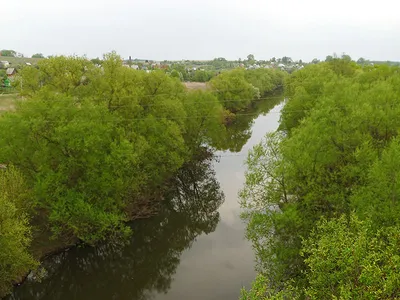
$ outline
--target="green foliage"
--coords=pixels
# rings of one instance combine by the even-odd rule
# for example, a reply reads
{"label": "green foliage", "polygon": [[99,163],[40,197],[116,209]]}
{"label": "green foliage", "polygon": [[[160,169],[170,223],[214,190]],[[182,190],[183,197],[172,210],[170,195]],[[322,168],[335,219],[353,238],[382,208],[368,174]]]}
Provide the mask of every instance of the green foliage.
{"label": "green foliage", "polygon": [[98,65],[102,65],[102,63],[103,61],[99,58],[98,57],[90,60],[93,64]]}
{"label": "green foliage", "polygon": [[33,58],[45,58],[43,54],[41,53],[35,53],[37,54],[33,54],[32,57]]}
{"label": "green foliage", "polygon": [[176,64],[172,64],[169,68],[169,71],[171,76],[179,79],[182,81],[187,81],[189,78],[189,74],[184,64],[174,63]]}
{"label": "green foliage", "polygon": [[267,69],[263,69],[259,69],[249,70],[245,71],[245,79],[255,87],[259,90],[261,97],[265,97],[269,93],[273,91],[282,85],[285,75],[285,73],[279,70]]}
{"label": "green foliage", "polygon": [[233,112],[241,110],[247,107],[254,100],[260,97],[259,90],[246,80],[245,75],[245,70],[239,69],[235,69],[235,70],[224,72],[217,76],[213,78],[210,82],[211,87],[215,92],[218,98],[223,104],[225,108]]}
{"label": "green foliage", "polygon": [[254,65],[256,61],[255,62],[255,58],[253,54],[249,54],[247,57],[247,63],[250,65]]}
{"label": "green foliage", "polygon": [[1,192],[0,197],[0,298],[10,291],[14,282],[21,279],[30,269],[34,268],[37,264],[31,256],[28,251],[31,240],[31,233],[25,208],[26,194],[25,185],[21,176],[13,167],[9,166],[6,170],[0,170],[0,188]]}
{"label": "green foliage", "polygon": [[190,73],[190,81],[197,82],[207,82],[211,80],[215,75],[215,72],[211,71],[201,70],[196,70]]}
{"label": "green foliage", "polygon": [[217,58],[216,58],[212,61],[210,63],[214,68],[216,70],[225,70],[231,68],[232,68],[231,62],[227,61],[225,58],[221,57]]}
{"label": "green foliage", "polygon": [[23,167],[23,172],[29,179],[35,193],[35,201],[39,207],[49,211],[49,220],[53,223],[55,231],[65,230],[71,231],[79,237],[88,241],[94,241],[104,234],[107,230],[111,231],[118,227],[125,218],[121,210],[123,206],[123,194],[127,187],[128,181],[123,182],[124,175],[134,171],[135,156],[133,152],[129,155],[130,146],[124,138],[119,139],[117,129],[114,125],[120,120],[115,116],[108,114],[105,107],[99,106],[84,102],[77,107],[73,100],[68,98],[54,97],[45,100],[33,100],[19,104],[18,112],[5,115],[0,124],[0,128],[7,128],[14,124],[8,134],[4,135],[2,141],[1,161],[10,161]]}
{"label": "green foliage", "polygon": [[319,223],[316,229],[304,243],[302,253],[308,266],[307,277],[309,285],[305,290],[305,295],[311,299],[393,299],[398,298],[400,291],[400,272],[398,268],[400,261],[400,236],[398,227],[387,227],[377,232],[373,230],[370,222],[361,222],[355,216],[351,216],[350,221],[343,217],[329,221],[324,220]]}
{"label": "green foliage", "polygon": [[[362,217],[371,219],[375,230],[387,226],[399,225],[400,215],[400,208],[398,200],[400,196],[400,144],[399,137],[392,139],[386,148],[382,152],[381,157],[373,156],[375,158],[370,167],[366,176],[366,183],[355,192],[351,199],[352,206]],[[393,119],[397,118],[393,115]]]}
{"label": "green foliage", "polygon": [[223,108],[216,97],[211,92],[198,90],[198,91],[189,91],[186,98],[184,101],[185,110],[187,113],[187,117],[185,121],[185,139],[191,151],[196,151],[203,145],[212,145],[215,141],[219,139],[220,134],[224,129],[223,123],[224,113]]}
{"label": "green foliage", "polygon": [[149,207],[148,200],[150,194],[159,189],[175,172],[207,143],[211,142],[222,128],[222,108],[215,96],[208,92],[187,93],[179,80],[168,76],[162,71],[147,73],[123,67],[120,57],[115,52],[105,55],[100,69],[83,57],[54,57],[38,62],[38,68],[23,68],[18,79],[21,94],[29,99],[18,104],[15,112],[6,113],[0,120],[0,127],[5,133],[0,141],[0,161],[18,165],[33,193],[33,202],[40,211],[46,215],[55,234],[70,234],[91,243],[116,235],[126,235],[129,230],[124,224],[126,220],[151,214],[155,209],[155,205]]}
{"label": "green foliage", "polygon": [[285,289],[280,291],[276,293],[270,291],[268,287],[270,284],[266,276],[262,275],[263,274],[258,274],[255,280],[252,284],[251,290],[242,289],[241,291],[240,300],[275,300],[298,299],[299,295],[298,291],[289,284],[286,285]]}
{"label": "green foliage", "polygon": [[[248,223],[247,236],[252,242],[258,258],[258,270],[268,278],[270,291],[276,292],[284,288],[284,282],[293,281],[293,286],[304,292],[315,290],[309,276],[313,276],[308,257],[310,250],[305,250],[306,256],[301,257],[302,239],[308,239],[322,217],[328,220],[344,215],[349,216],[352,210],[361,219],[370,219],[371,232],[367,241],[386,239],[377,230],[383,228],[389,230],[391,226],[397,226],[400,213],[398,202],[400,191],[399,187],[400,149],[398,135],[400,128],[400,102],[396,100],[399,93],[400,74],[398,68],[385,66],[361,68],[345,56],[341,59],[334,58],[328,62],[308,66],[302,70],[293,73],[285,82],[286,95],[288,99],[281,116],[280,132],[268,135],[260,145],[255,146],[247,161],[246,184],[241,194],[244,210],[243,217]],[[340,288],[344,294],[336,293],[335,297],[350,298],[380,298],[379,294],[375,294],[374,285],[366,283],[365,292],[340,284]],[[338,256],[332,261],[332,268],[347,265],[351,272],[358,272],[356,267]],[[323,298],[323,292],[315,296],[311,291],[308,295],[317,299]],[[312,263],[323,262],[323,258],[319,257]],[[381,290],[383,299],[390,296]],[[332,243],[337,236],[332,236],[328,243]],[[353,240],[348,241],[349,245],[357,241]],[[395,290],[394,295],[399,296],[399,292]],[[321,274],[330,273],[325,270]],[[338,281],[346,282],[346,278]]]}
{"label": "green foliage", "polygon": [[17,52],[13,50],[8,50],[2,49],[4,50],[0,50],[0,55],[2,56],[11,57],[15,57],[15,56]]}

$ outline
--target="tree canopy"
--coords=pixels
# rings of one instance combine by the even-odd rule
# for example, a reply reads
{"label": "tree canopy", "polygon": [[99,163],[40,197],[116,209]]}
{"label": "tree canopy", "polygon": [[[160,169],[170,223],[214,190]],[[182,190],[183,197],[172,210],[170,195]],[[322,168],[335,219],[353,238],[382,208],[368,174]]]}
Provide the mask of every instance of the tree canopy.
{"label": "tree canopy", "polygon": [[326,62],[315,64],[293,73],[284,83],[288,100],[282,112],[279,131],[267,135],[264,140],[251,151],[247,160],[248,169],[245,187],[241,193],[242,205],[244,209],[243,217],[247,222],[247,236],[252,242],[258,258],[258,269],[260,275],[254,285],[253,291],[243,292],[243,299],[259,299],[252,296],[259,292],[267,299],[305,298],[314,299],[392,299],[400,296],[399,286],[400,274],[397,269],[399,218],[400,207],[398,201],[400,195],[399,182],[400,145],[398,135],[400,124],[397,117],[400,112],[400,102],[396,100],[399,93],[400,74],[398,67],[380,66],[360,66],[347,57],[330,59]]}
{"label": "tree canopy", "polygon": [[43,54],[41,53],[35,53],[37,54],[33,54],[32,57],[33,58],[45,58]]}
{"label": "tree canopy", "polygon": [[[37,67],[25,66],[18,73],[14,82],[23,100],[17,101],[15,110],[4,113],[0,118],[0,128],[2,135],[0,142],[0,162],[16,172],[17,176],[6,182],[13,187],[21,181],[24,185],[24,189],[13,190],[13,194],[3,194],[0,200],[1,221],[5,222],[0,235],[0,265],[5,266],[0,272],[0,293],[6,292],[14,281],[36,265],[31,254],[31,225],[35,223],[35,232],[44,229],[51,232],[52,238],[68,237],[93,245],[103,241],[129,237],[131,230],[126,221],[152,216],[156,214],[164,197],[158,196],[164,192],[187,164],[209,157],[212,148],[241,147],[249,136],[244,133],[240,142],[234,146],[219,142],[221,140],[231,142],[232,133],[228,128],[235,118],[235,112],[254,104],[255,100],[280,86],[283,80],[283,73],[270,70],[256,71],[235,70],[222,73],[211,80],[209,89],[197,91],[187,90],[178,78],[162,70],[143,71],[125,67],[117,54],[113,52],[104,55],[101,65],[84,57],[71,57],[57,56],[37,61]],[[193,74],[206,80],[215,74],[200,71]],[[249,119],[245,119],[238,128],[244,132],[248,129]],[[212,211],[212,224],[216,224],[217,217]],[[203,230],[208,233],[213,227],[208,228],[205,223]]]}

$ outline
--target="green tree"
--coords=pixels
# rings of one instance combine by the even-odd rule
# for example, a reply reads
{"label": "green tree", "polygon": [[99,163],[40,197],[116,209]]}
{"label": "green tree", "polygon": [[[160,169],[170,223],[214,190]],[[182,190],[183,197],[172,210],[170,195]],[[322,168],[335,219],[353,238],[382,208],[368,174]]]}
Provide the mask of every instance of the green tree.
{"label": "green tree", "polygon": [[43,54],[41,53],[35,53],[37,54],[33,54],[32,57],[33,58],[45,58]]}
{"label": "green tree", "polygon": [[313,231],[309,239],[305,241],[302,253],[305,257],[305,261],[308,267],[307,278],[309,285],[305,291],[306,296],[311,299],[393,299],[398,297],[400,293],[400,273],[397,267],[400,262],[400,254],[399,250],[400,242],[399,227],[388,227],[377,232],[373,230],[370,222],[360,222],[356,217],[352,216],[349,221],[344,217],[329,221],[324,220],[319,223],[317,229]]}
{"label": "green tree", "polygon": [[351,61],[352,60],[350,56],[344,53],[343,53],[341,57],[343,60],[347,61]]}
{"label": "green tree", "polygon": [[283,64],[289,64],[293,62],[293,60],[289,57],[284,56],[281,60]]}
{"label": "green tree", "polygon": [[254,65],[256,61],[254,56],[253,54],[249,54],[247,57],[247,60],[248,64],[253,65]]}
{"label": "green tree", "polygon": [[100,58],[96,57],[98,58],[94,58],[90,60],[93,64],[98,65],[102,65],[102,61],[103,62]]}
{"label": "green tree", "polygon": [[14,282],[20,280],[31,269],[35,268],[37,264],[29,253],[29,248],[31,240],[31,232],[26,208],[26,189],[22,177],[11,165],[5,170],[0,170],[0,189],[2,192],[0,196],[0,298],[10,291]]}
{"label": "green tree", "polygon": [[261,96],[264,97],[269,93],[282,86],[285,75],[285,73],[279,70],[276,70],[260,68],[261,69],[249,70],[245,71],[245,79],[255,87],[259,90]]}
{"label": "green tree", "polygon": [[210,91],[202,91],[193,91],[189,92],[184,101],[185,110],[188,117],[185,121],[185,133],[184,135],[186,143],[191,151],[197,151],[201,149],[201,146],[208,145],[212,145],[214,141],[218,139],[219,135],[223,130],[223,123],[224,113],[223,108],[216,97]]}
{"label": "green tree", "polygon": [[[128,233],[123,221],[149,215],[154,212],[154,203],[150,206],[147,199],[163,186],[166,180],[198,151],[194,147],[200,145],[202,141],[208,141],[221,119],[218,112],[221,106],[213,95],[188,95],[180,81],[168,76],[162,71],[147,73],[123,67],[120,57],[115,52],[105,55],[101,70],[85,59],[74,57],[55,57],[40,61],[37,68],[23,69],[18,79],[21,83],[21,93],[30,100],[19,103],[15,112],[6,113],[0,120],[0,128],[7,128],[12,123],[14,128],[0,139],[0,161],[15,163],[24,174],[33,193],[34,201],[47,217],[55,234],[66,233],[76,236],[87,242],[92,243],[105,238]],[[208,115],[201,123],[189,122],[188,114],[196,113],[194,107]],[[209,103],[203,106],[202,99],[215,104]],[[204,126],[210,126],[207,131]]]}
{"label": "green tree", "polygon": [[252,84],[248,83],[245,77],[245,70],[239,69],[234,69],[236,70],[226,71],[215,77],[210,81],[210,85],[217,96],[225,108],[233,112],[235,112],[245,108],[255,99],[259,98],[259,91]]}
{"label": "green tree", "polygon": [[198,82],[208,82],[209,80],[215,76],[215,72],[203,70],[195,70],[191,76],[191,81]]}
{"label": "green tree", "polygon": [[366,62],[367,61],[363,58],[361,57],[357,60],[357,64],[364,65]]}
{"label": "green tree", "polygon": [[[292,286],[303,291],[312,290],[313,285],[307,277],[310,268],[306,256],[301,257],[302,238],[307,240],[315,229],[321,217],[330,220],[342,215],[350,216],[351,210],[362,219],[370,219],[372,231],[398,225],[399,210],[396,200],[399,194],[397,170],[400,158],[398,136],[400,124],[396,116],[400,111],[400,104],[394,100],[399,90],[400,76],[397,68],[386,66],[361,68],[350,60],[335,58],[331,61],[309,66],[292,74],[285,82],[288,100],[282,112],[280,128],[282,132],[267,137],[263,144],[257,145],[249,155],[245,186],[241,196],[245,210],[243,216],[247,222],[247,236],[252,241],[259,259],[258,270],[267,280],[270,292],[274,294],[284,288],[284,282],[290,282]],[[336,269],[349,263],[336,257]],[[360,292],[361,297],[333,294],[339,298],[367,298]],[[323,263],[322,257],[314,264]],[[368,291],[368,282],[362,288]],[[315,299],[323,297],[321,292]],[[390,298],[389,294],[383,294],[385,298]],[[325,269],[321,274],[329,274]],[[376,286],[371,284],[371,291]],[[348,289],[343,284],[341,289]],[[393,295],[398,296],[397,290]]]}
{"label": "green tree", "polygon": [[0,55],[2,56],[11,57],[15,57],[17,53],[16,51],[12,50],[8,50],[2,49],[4,50],[0,50]]}

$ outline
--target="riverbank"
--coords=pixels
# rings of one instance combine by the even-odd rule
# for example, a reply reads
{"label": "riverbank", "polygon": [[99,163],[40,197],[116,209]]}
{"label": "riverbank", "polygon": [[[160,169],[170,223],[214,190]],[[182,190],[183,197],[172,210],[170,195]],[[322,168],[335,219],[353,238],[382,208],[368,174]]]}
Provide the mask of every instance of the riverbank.
{"label": "riverbank", "polygon": [[149,295],[158,300],[183,299],[237,299],[242,286],[248,287],[255,275],[253,263],[253,252],[249,242],[244,240],[244,226],[239,216],[240,212],[237,196],[237,192],[243,183],[244,171],[243,161],[246,157],[248,151],[266,132],[274,129],[278,122],[280,106],[267,113],[283,99],[271,98],[271,100],[257,102],[252,110],[247,111],[246,116],[241,116],[233,126],[226,145],[234,144],[236,149],[232,151],[218,151],[213,154],[219,159],[206,162],[192,162],[181,169],[170,182],[168,190],[163,194],[164,204],[158,215],[145,219],[138,220],[130,224],[133,234],[127,244],[117,245],[110,243],[102,243],[94,247],[82,245],[48,257],[42,264],[44,274],[39,283],[32,278],[14,290],[13,300],[33,299],[47,300],[54,299],[67,300],[85,298],[108,299],[145,299]]}
{"label": "riverbank", "polygon": [[[28,84],[21,85],[20,94],[28,99],[20,104],[15,112],[2,115],[0,119],[0,129],[3,133],[0,142],[0,162],[8,166],[2,174],[5,178],[0,189],[10,188],[10,193],[4,193],[0,208],[12,207],[6,218],[9,225],[4,231],[7,238],[3,240],[9,247],[2,247],[3,259],[0,266],[13,266],[0,276],[0,292],[7,291],[12,283],[26,270],[32,269],[36,264],[32,257],[42,257],[76,242],[76,238],[89,245],[96,245],[106,240],[118,240],[131,236],[132,229],[125,223],[130,220],[149,217],[157,213],[163,196],[163,188],[171,177],[189,161],[201,145],[207,145],[219,149],[241,148],[249,134],[252,118],[241,120],[242,114],[237,113],[237,118],[227,126],[223,121],[228,110],[242,112],[263,94],[281,83],[283,74],[270,70],[253,71],[237,70],[225,72],[213,79],[213,91],[187,91],[179,80],[162,71],[144,72],[124,68],[117,53],[109,53],[103,63],[104,72],[98,72],[98,67],[86,59],[77,57],[53,57],[40,62],[38,68],[23,68],[18,75],[20,80]],[[265,74],[263,82],[254,82],[259,72]],[[236,81],[244,90],[227,90],[234,87]],[[56,72],[60,65],[66,66],[65,72]],[[18,183],[23,189],[15,189],[11,183]],[[60,238],[52,240],[49,236],[54,234]],[[242,135],[235,129],[245,129]],[[31,246],[32,232],[35,242]]]}
{"label": "riverbank", "polygon": [[[126,226],[133,222],[154,217],[162,211],[166,197],[173,191],[174,191],[180,180],[179,177],[182,172],[191,166],[201,163],[214,160],[213,152],[206,148],[200,148],[196,153],[191,160],[186,163],[176,172],[167,178],[163,185],[161,185],[146,195],[140,195],[140,201],[142,204],[139,215],[128,206],[126,210],[127,219]],[[32,242],[29,250],[32,256],[41,264],[48,259],[61,253],[68,251],[80,245],[85,247],[89,246],[76,236],[69,234],[54,235],[49,226],[45,226],[48,222],[44,213],[34,217],[31,222],[32,234]],[[14,287],[17,287],[24,283],[28,276],[36,277],[37,272],[42,272],[41,266],[36,270],[31,270],[24,275],[19,279],[14,281]],[[123,238],[120,240],[114,240],[115,243],[125,243]],[[104,240],[90,247],[95,247],[105,242]],[[7,295],[0,295],[1,299]]]}

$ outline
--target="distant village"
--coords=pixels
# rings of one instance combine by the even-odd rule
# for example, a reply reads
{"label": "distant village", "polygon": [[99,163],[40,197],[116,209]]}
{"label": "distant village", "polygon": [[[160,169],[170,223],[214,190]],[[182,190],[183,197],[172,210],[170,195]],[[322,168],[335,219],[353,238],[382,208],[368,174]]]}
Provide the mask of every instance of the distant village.
{"label": "distant village", "polygon": [[167,70],[172,68],[177,65],[182,65],[188,71],[224,69],[241,68],[249,69],[270,68],[274,69],[278,68],[285,71],[291,72],[295,70],[302,69],[306,64],[301,61],[302,60],[294,62],[290,58],[282,59],[274,59],[267,61],[255,61],[253,62],[237,60],[239,61],[229,61],[222,58],[217,58],[213,60],[206,60],[202,61],[198,60],[164,61],[157,61],[141,59],[134,59],[130,58],[123,60],[123,66],[138,70],[146,70],[148,71],[158,69],[162,69]]}
{"label": "distant village", "polygon": [[[191,60],[169,61],[168,60],[160,61],[134,58],[133,60],[131,56],[122,60],[122,65],[128,68],[150,72],[154,70],[163,70],[173,76],[180,78],[181,81],[205,82],[222,71],[237,68],[241,68],[250,70],[263,68],[274,69],[279,69],[290,73],[303,68],[308,64],[315,64],[321,61],[315,58],[310,62],[303,62],[301,59],[296,61],[286,56],[279,58],[274,57],[269,60],[256,60],[252,54],[249,54],[246,59],[241,59],[230,61],[222,57],[216,58],[212,60]],[[0,87],[4,88],[11,87],[13,80],[19,69],[26,67],[35,67],[41,59],[47,59],[40,53],[36,54],[29,58],[24,57],[22,54],[12,50],[0,50]],[[359,58],[356,63],[363,65],[367,64],[372,65],[379,62],[374,62]],[[95,59],[89,59],[96,65],[101,68],[102,60],[97,58]],[[325,60],[326,62],[337,57],[335,54],[332,56],[328,55]],[[346,57],[351,60],[350,56],[344,54],[340,57]],[[390,64],[399,64],[396,62],[382,62]]]}
{"label": "distant village", "polygon": [[[213,60],[204,60],[159,61],[143,59],[132,59],[132,57],[122,60],[122,65],[128,68],[150,72],[154,70],[162,70],[178,77],[183,81],[207,81],[213,76],[224,70],[239,68],[249,69],[270,68],[278,68],[285,71],[290,72],[303,68],[305,64],[300,61],[295,62],[287,57],[265,61],[257,61],[249,54],[250,59],[234,61],[229,61],[223,58],[216,58]],[[6,88],[11,86],[15,76],[21,67],[35,67],[38,61],[46,58],[25,58],[21,55],[16,55],[12,57],[0,56],[0,71],[1,87]],[[96,65],[101,66],[102,60],[97,58],[90,60]],[[204,76],[194,76],[200,72],[208,74]]]}

